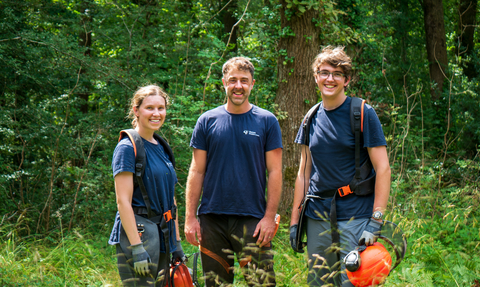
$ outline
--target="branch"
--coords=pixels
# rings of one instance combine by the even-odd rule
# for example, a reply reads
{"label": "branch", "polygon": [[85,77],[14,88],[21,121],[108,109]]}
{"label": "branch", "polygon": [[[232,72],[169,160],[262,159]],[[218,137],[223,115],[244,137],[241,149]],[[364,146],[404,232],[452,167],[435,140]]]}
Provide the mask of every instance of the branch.
{"label": "branch", "polygon": [[229,38],[226,45],[224,50],[220,58],[216,61],[210,65],[205,82],[204,88],[203,91],[203,103],[205,102],[205,98],[206,88],[208,82],[209,76],[210,78],[212,66],[219,62],[224,56],[231,40],[232,34],[233,31],[236,27],[243,19],[243,18],[245,15],[251,0],[249,0],[241,17],[232,27]]}
{"label": "branch", "polygon": [[[213,19],[214,18],[228,6],[233,0],[230,0],[227,4],[223,5],[225,6],[221,8],[223,9],[221,9],[213,16],[207,21],[201,24],[202,25],[206,24],[207,23]],[[247,6],[248,8],[248,4],[247,2]]]}
{"label": "branch", "polygon": [[[52,162],[50,184],[50,191],[46,201],[43,209],[39,216],[37,224],[36,233],[38,234],[41,219],[51,200],[53,193],[53,184],[55,172],[55,164],[58,151],[58,145],[60,137],[63,133],[65,126],[66,128],[68,118],[69,110],[69,101],[67,101],[67,106],[65,115],[65,119],[60,133],[56,139],[54,156]],[[76,84],[73,89],[69,92],[68,97],[72,94],[77,87],[79,82],[81,71],[81,67],[78,71],[77,76],[77,80]],[[46,229],[48,230],[49,216],[47,213],[45,216],[47,223]]]}
{"label": "branch", "polygon": [[97,138],[101,131],[99,128],[96,136],[93,142],[89,151],[89,154],[86,161],[83,172],[80,178],[80,180],[77,186],[77,189],[75,194],[73,208],[72,207],[72,212],[69,224],[68,231],[70,231],[72,226],[75,210],[77,202],[77,198],[81,184],[82,184],[83,178],[86,173],[88,169],[87,169],[89,161],[90,158],[94,149]]}
{"label": "branch", "polygon": [[2,42],[14,40],[19,40],[22,38],[20,37],[14,37],[16,38],[8,39],[4,39],[0,40],[0,42]]}

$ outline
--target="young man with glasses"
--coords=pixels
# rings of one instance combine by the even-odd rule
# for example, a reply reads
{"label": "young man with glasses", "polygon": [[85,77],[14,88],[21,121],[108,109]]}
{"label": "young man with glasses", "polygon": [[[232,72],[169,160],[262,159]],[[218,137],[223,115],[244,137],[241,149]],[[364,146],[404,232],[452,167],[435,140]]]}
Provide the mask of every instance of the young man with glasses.
{"label": "young man with glasses", "polygon": [[[337,226],[340,237],[339,247],[332,244],[331,217],[336,215],[331,213],[333,197],[324,195],[349,184],[355,174],[355,139],[350,120],[350,107],[353,99],[345,95],[345,90],[351,79],[351,60],[341,47],[334,48],[329,46],[323,49],[312,65],[314,77],[321,94],[322,101],[316,114],[313,113],[309,133],[305,135],[303,127],[299,129],[295,142],[302,144],[300,166],[295,185],[293,209],[291,218],[290,239],[292,247],[296,252],[304,252],[299,247],[294,236],[298,227],[299,217],[298,208],[306,192],[307,203],[305,209],[305,219],[309,262],[308,285],[313,286],[322,286],[329,283],[338,286],[352,286],[344,269],[337,273],[343,257],[357,246],[362,244],[371,245],[376,241],[376,235],[382,225],[382,217],[386,209],[389,196],[391,173],[386,148],[386,142],[379,119],[371,106],[365,104],[364,108],[363,133],[361,139],[360,164],[364,163],[369,157],[374,167],[370,174],[377,173],[373,192],[367,195],[361,196],[354,193],[344,196],[335,196]],[[310,142],[305,145],[307,136]]]}

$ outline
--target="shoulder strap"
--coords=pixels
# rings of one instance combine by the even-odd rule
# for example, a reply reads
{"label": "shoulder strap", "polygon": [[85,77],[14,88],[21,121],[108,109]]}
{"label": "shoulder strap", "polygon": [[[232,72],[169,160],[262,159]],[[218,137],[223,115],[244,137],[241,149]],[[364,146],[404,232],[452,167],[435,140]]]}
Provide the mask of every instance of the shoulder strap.
{"label": "shoulder strap", "polygon": [[363,126],[364,110],[365,100],[355,97],[351,97],[352,101],[351,100],[350,115],[351,127],[353,134],[357,130],[358,130],[363,133]]}
{"label": "shoulder strap", "polygon": [[170,160],[171,161],[174,168],[175,169],[176,164],[172,149],[171,148],[167,142],[159,135],[155,133],[154,134],[154,138],[162,145]]}
{"label": "shoulder strap", "polygon": [[135,129],[129,129],[120,131],[119,141],[122,139],[123,135],[127,135],[130,139],[133,145],[134,150],[135,154],[135,166],[134,183],[138,184],[139,187],[142,193],[143,198],[147,209],[149,218],[156,216],[151,209],[150,201],[143,182],[142,176],[144,172],[146,164],[146,158],[144,145],[141,137]]}
{"label": "shoulder strap", "polygon": [[360,159],[360,155],[361,145],[360,147],[362,132],[363,134],[363,116],[365,100],[359,98],[353,97],[351,99],[350,116],[351,128],[355,138],[355,177],[359,182],[361,179]]}
{"label": "shoulder strap", "polygon": [[310,127],[312,120],[313,117],[317,112],[321,103],[320,101],[319,103],[315,104],[307,113],[302,123],[302,127],[304,132],[305,140],[305,145],[309,146],[309,140],[310,138],[309,133]]}
{"label": "shoulder strap", "polygon": [[124,135],[128,136],[133,145],[135,156],[135,176],[142,176],[146,165],[146,156],[144,146],[142,139],[138,133],[135,129],[126,129],[128,130],[124,130],[120,131],[119,142],[123,137]]}

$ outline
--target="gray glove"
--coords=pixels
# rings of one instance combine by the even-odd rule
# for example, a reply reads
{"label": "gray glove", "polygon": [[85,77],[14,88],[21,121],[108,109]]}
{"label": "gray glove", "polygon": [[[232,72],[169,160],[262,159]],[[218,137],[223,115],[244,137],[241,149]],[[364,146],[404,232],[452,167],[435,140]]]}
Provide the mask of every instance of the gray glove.
{"label": "gray glove", "polygon": [[145,276],[150,273],[149,266],[150,265],[148,265],[151,261],[150,257],[144,248],[143,243],[138,243],[140,244],[132,245],[131,244],[134,267],[135,272],[140,275]]}
{"label": "gray glove", "polygon": [[182,262],[186,259],[185,255],[182,248],[181,241],[179,240],[177,240],[176,245],[177,246],[176,251],[172,252],[172,262],[174,263],[179,261]]}
{"label": "gray glove", "polygon": [[362,235],[359,240],[359,245],[364,245],[369,246],[376,242],[377,238],[380,234],[381,228],[383,224],[383,222],[379,222],[375,220],[371,219],[370,219],[362,234]]}
{"label": "gray glove", "polygon": [[303,248],[299,248],[298,243],[296,240],[296,235],[298,227],[298,224],[297,224],[290,226],[290,244],[293,250],[298,253],[304,253],[304,252]]}

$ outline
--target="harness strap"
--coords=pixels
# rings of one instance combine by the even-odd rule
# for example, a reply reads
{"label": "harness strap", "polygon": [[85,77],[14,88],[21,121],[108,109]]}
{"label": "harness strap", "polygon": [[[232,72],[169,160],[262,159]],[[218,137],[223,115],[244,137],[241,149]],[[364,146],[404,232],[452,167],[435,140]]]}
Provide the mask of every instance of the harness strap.
{"label": "harness strap", "polygon": [[248,256],[247,257],[240,260],[239,265],[242,268],[246,266],[246,265],[252,261],[252,256],[250,255]]}
{"label": "harness strap", "polygon": [[[169,259],[170,255],[170,250],[169,245],[170,247],[169,236],[169,229],[167,223],[167,222],[163,216],[162,218],[159,225],[159,226],[163,234],[165,245],[166,256],[167,260],[166,261],[165,259],[163,271],[164,269],[164,278],[163,283],[159,286],[171,286],[170,273]],[[158,262],[159,266],[161,266],[163,262]]]}
{"label": "harness strap", "polygon": [[215,253],[202,246],[200,246],[200,251],[204,254],[210,257],[221,264],[227,272],[228,274],[230,270],[230,266],[225,260]]}
{"label": "harness strap", "polygon": [[[245,267],[248,263],[252,262],[252,257],[253,256],[249,255],[244,258],[240,259],[239,265],[241,268]],[[259,253],[260,254],[264,254],[268,251],[264,250],[260,250]],[[269,245],[271,244],[269,243],[268,243]]]}
{"label": "harness strap", "polygon": [[[151,210],[150,201],[143,182],[142,177],[137,175],[137,172],[136,175],[137,182],[142,193],[142,196],[144,200],[145,206],[146,204],[147,214],[150,219],[151,218],[155,216],[155,213]],[[140,164],[135,164],[138,165],[142,165]]]}
{"label": "harness strap", "polygon": [[[340,236],[338,228],[337,218],[336,205],[336,200],[337,194],[336,192],[332,199],[331,204],[330,217],[331,233],[332,239],[332,243],[335,244],[339,245],[340,241]],[[337,249],[335,252],[337,256],[337,261],[340,261],[340,253]]]}

